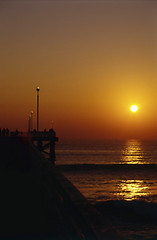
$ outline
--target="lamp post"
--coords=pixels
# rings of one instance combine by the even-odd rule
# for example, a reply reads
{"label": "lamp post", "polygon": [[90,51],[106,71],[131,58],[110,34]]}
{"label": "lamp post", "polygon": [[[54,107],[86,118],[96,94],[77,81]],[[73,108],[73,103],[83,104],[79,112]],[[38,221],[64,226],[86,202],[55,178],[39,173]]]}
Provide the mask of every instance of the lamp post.
{"label": "lamp post", "polygon": [[31,111],[31,116],[30,114],[31,118],[30,129],[31,132],[33,129],[33,111]]}
{"label": "lamp post", "polygon": [[39,94],[40,88],[38,87],[36,88],[37,94],[37,131],[39,131]]}
{"label": "lamp post", "polygon": [[29,116],[28,121],[28,133],[30,133],[31,123],[30,124],[31,120],[31,116]]}

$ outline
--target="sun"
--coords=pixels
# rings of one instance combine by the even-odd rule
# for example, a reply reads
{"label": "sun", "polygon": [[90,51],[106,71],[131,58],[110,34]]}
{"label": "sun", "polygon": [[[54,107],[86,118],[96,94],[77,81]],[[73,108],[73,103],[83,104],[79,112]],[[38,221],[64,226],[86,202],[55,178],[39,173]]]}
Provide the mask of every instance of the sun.
{"label": "sun", "polygon": [[133,112],[137,112],[138,111],[138,107],[136,105],[132,105],[130,108],[131,111]]}

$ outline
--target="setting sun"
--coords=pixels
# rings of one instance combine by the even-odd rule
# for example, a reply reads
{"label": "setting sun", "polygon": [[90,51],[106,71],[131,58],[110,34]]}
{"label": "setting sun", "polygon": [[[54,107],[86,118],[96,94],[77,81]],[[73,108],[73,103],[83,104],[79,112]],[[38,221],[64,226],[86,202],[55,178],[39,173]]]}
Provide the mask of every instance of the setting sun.
{"label": "setting sun", "polygon": [[130,108],[131,111],[133,112],[137,112],[138,108],[136,105],[132,105]]}

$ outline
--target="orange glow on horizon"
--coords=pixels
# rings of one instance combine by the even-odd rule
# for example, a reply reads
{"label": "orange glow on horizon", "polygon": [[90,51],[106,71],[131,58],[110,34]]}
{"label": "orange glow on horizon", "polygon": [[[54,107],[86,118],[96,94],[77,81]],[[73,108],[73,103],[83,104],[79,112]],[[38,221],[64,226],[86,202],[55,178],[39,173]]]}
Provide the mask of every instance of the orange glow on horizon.
{"label": "orange glow on horizon", "polygon": [[[157,43],[154,31],[157,27],[156,14],[154,10],[157,6],[157,2],[147,2],[125,1],[122,5],[112,1],[88,1],[68,1],[64,1],[34,1],[26,4],[25,1],[13,3],[6,1],[0,3],[1,11],[0,20],[1,34],[1,56],[0,63],[1,67],[0,84],[0,128],[7,127],[13,130],[17,129],[27,131],[27,125],[30,112],[34,111],[34,128],[36,128],[36,86],[40,85],[40,129],[48,129],[53,125],[59,137],[64,138],[108,139],[129,138],[136,138],[157,139],[157,116],[156,112],[157,106],[156,96],[157,82],[157,74],[155,64],[157,57],[153,50],[157,48]],[[130,103],[138,103],[139,114],[133,114],[129,109]]]}

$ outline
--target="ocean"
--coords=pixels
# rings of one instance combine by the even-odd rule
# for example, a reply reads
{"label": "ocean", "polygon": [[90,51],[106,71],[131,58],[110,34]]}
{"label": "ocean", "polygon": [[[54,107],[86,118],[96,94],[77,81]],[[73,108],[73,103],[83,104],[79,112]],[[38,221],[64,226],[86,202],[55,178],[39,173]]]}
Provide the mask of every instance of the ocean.
{"label": "ocean", "polygon": [[100,212],[122,239],[135,240],[133,239],[153,240],[157,239],[157,141],[144,141],[133,139],[128,140],[88,141],[60,141],[56,144],[56,165],[63,173],[77,188],[97,209]]}

